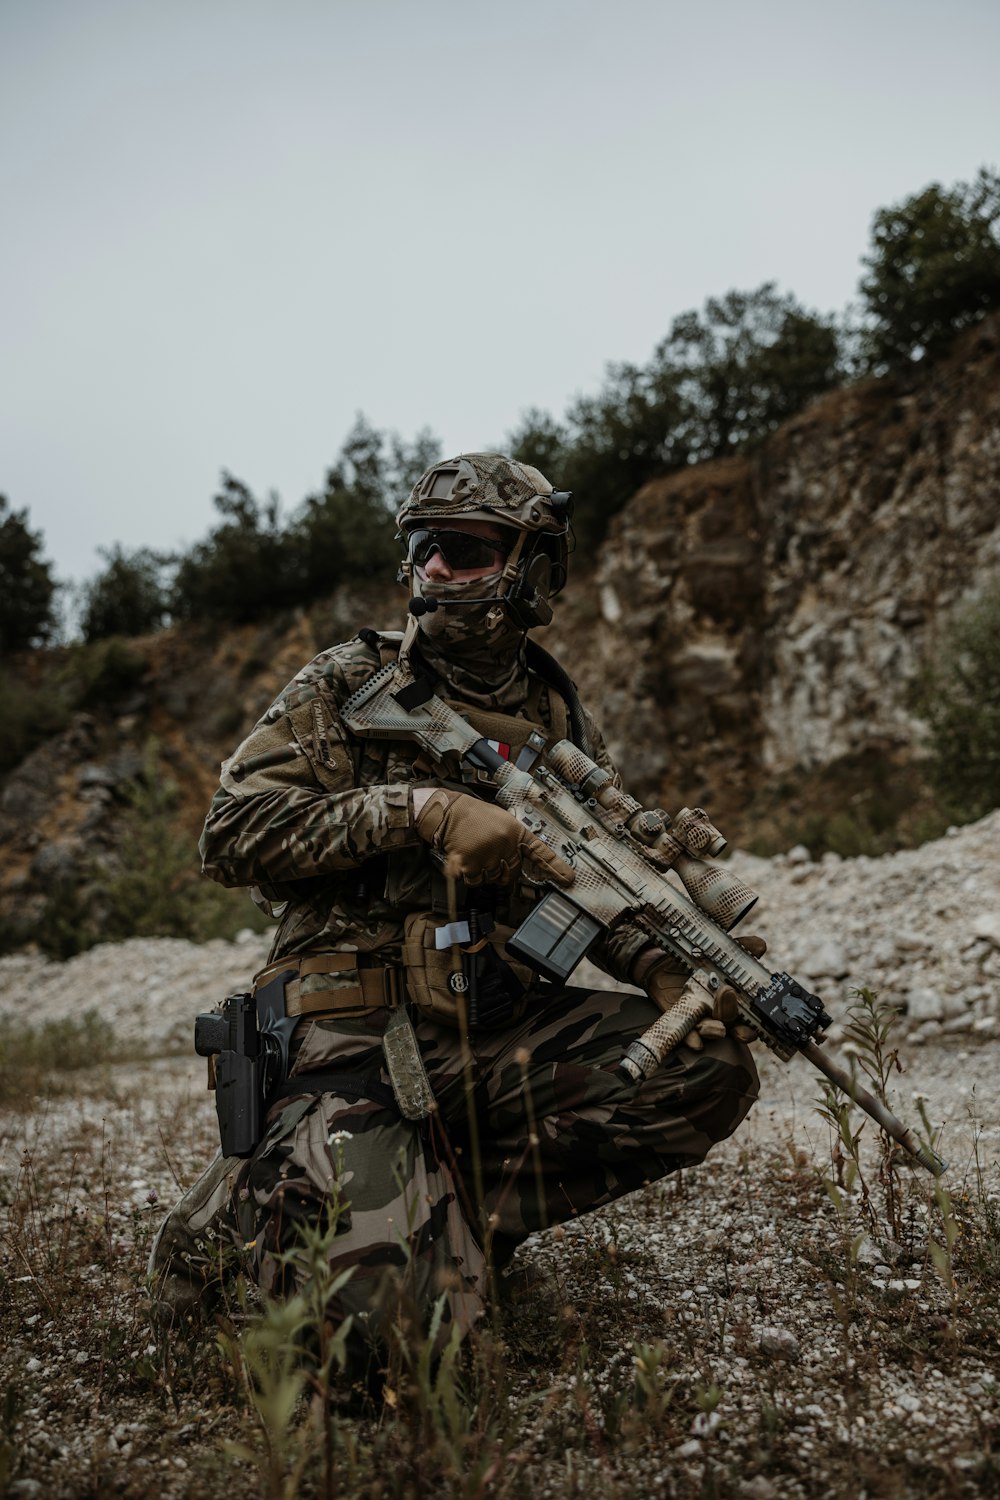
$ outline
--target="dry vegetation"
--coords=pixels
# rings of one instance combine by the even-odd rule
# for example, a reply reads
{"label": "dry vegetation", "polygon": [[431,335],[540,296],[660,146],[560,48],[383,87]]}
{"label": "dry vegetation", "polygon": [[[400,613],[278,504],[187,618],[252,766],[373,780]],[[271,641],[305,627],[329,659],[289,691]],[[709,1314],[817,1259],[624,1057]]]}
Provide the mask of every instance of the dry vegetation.
{"label": "dry vegetation", "polygon": [[[996,1130],[975,1120],[977,1094],[991,1110],[995,1043],[940,1043],[920,1049],[899,1108],[914,1119],[913,1082],[926,1090],[929,1117],[951,1121],[942,1146],[953,1162],[944,1191],[897,1163],[882,1165],[870,1125],[856,1148],[821,1104],[817,1077],[803,1064],[764,1066],[766,1107],[704,1166],[528,1244],[517,1261],[543,1278],[472,1341],[434,1366],[425,1349],[402,1336],[393,1354],[389,1403],[377,1414],[350,1414],[338,1399],[334,1338],[329,1373],[301,1370],[290,1329],[299,1309],[252,1307],[238,1280],[228,1284],[228,1311],[207,1328],[185,1327],[166,1335],[150,1328],[143,1266],[161,1206],[199,1171],[213,1145],[214,1119],[197,1070],[184,1059],[130,1061],[46,1077],[38,1041],[7,1053],[5,1088],[22,1106],[3,1115],[0,1473],[11,1496],[343,1495],[360,1497],[643,1496],[968,1496],[1000,1493],[998,1372],[1000,1251]],[[77,1063],[94,1040],[65,1026],[57,1051]]]}

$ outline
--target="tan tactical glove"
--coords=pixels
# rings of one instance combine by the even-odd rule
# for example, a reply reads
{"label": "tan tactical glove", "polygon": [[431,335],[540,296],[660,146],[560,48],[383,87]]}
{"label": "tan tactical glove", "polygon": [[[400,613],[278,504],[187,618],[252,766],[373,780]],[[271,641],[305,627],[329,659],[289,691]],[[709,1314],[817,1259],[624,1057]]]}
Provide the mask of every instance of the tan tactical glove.
{"label": "tan tactical glove", "polygon": [[[684,1043],[693,1050],[701,1050],[705,1039],[723,1037],[728,1032],[741,1041],[748,1043],[755,1039],[756,1034],[752,1028],[739,1020],[739,998],[735,989],[724,984],[717,993],[711,1016],[705,1017],[686,1037]],[[687,980],[687,972],[677,972],[672,958],[665,956],[650,965],[639,981],[662,1011],[666,1012],[675,1004]],[[766,952],[767,944],[762,938],[748,934],[737,939],[750,955],[758,959]]]}
{"label": "tan tactical glove", "polygon": [[455,878],[463,878],[467,884],[510,884],[519,873],[534,882],[552,881],[561,886],[569,885],[576,876],[572,867],[556,854],[505,810],[468,794],[437,788],[416,812],[415,827],[421,837],[444,857],[444,873]]}

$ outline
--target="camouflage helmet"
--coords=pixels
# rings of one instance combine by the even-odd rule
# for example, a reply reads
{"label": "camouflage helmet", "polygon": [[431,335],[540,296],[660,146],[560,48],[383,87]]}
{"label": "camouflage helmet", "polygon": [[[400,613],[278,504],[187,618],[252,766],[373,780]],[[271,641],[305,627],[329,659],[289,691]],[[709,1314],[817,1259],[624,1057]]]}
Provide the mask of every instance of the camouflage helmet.
{"label": "camouflage helmet", "polygon": [[538,469],[498,453],[466,453],[434,464],[420,477],[397,514],[396,521],[403,534],[420,526],[446,525],[450,519],[484,520],[511,527],[524,534],[524,545],[517,549],[520,557],[544,553],[551,563],[550,593],[557,593],[566,584],[569,525],[572,510],[572,495],[556,490]]}

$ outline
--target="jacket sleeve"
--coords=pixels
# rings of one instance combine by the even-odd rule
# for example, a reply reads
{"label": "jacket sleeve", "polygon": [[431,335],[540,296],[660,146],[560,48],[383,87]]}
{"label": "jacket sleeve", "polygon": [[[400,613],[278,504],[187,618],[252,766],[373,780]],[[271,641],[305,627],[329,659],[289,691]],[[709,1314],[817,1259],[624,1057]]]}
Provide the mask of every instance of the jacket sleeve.
{"label": "jacket sleeve", "polygon": [[337,692],[328,679],[319,686],[302,674],[276,701],[231,758],[223,763],[220,781],[199,844],[204,873],[226,886],[283,883],[354,868],[373,856],[421,842],[413,824],[412,790],[407,783],[356,786],[357,745],[350,744],[339,718]]}

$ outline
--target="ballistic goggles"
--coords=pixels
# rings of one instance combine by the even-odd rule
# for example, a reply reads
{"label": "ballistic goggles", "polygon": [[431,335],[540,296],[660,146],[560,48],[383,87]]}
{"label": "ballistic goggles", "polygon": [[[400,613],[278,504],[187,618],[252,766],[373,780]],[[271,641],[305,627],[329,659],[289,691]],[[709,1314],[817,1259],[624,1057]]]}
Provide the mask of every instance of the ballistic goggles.
{"label": "ballistic goggles", "polygon": [[436,550],[452,571],[494,567],[499,568],[512,549],[518,533],[512,532],[508,539],[502,541],[474,534],[441,528],[414,529],[408,536],[408,558],[415,566],[424,567]]}

